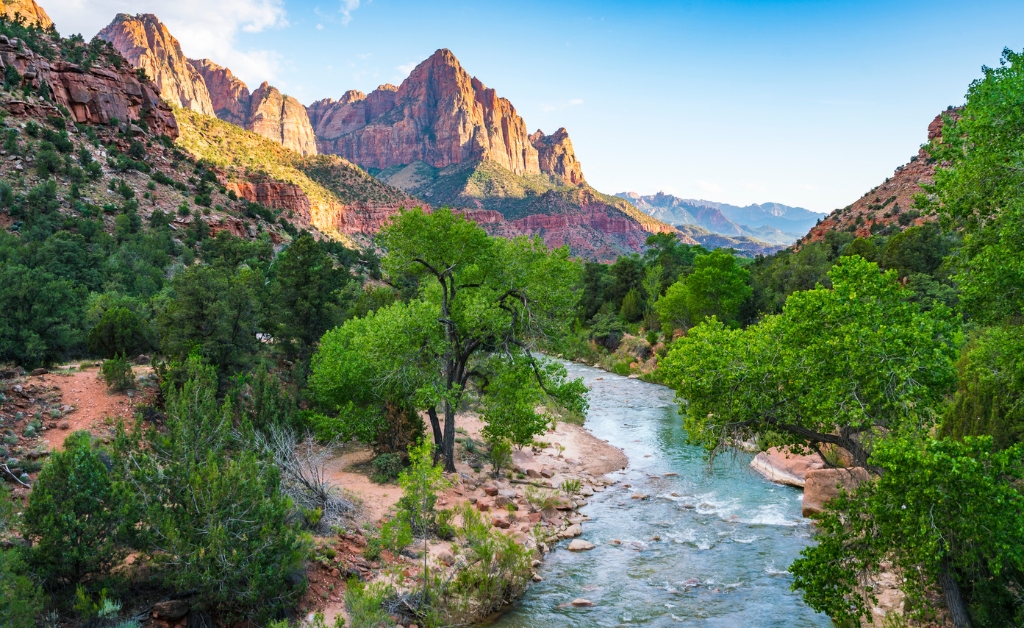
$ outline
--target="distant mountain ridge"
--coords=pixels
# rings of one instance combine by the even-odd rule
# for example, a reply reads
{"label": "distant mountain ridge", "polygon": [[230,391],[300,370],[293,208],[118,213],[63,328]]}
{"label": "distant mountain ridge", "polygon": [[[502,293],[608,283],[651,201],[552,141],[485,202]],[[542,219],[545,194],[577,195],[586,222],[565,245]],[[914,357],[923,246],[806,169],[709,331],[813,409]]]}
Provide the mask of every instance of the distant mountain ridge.
{"label": "distant mountain ridge", "polygon": [[752,238],[772,245],[793,244],[826,215],[802,208],[776,203],[754,204],[744,207],[699,199],[684,199],[660,192],[653,195],[641,195],[635,192],[622,192],[615,195],[631,202],[640,210],[664,222],[674,225],[696,225],[715,235]]}

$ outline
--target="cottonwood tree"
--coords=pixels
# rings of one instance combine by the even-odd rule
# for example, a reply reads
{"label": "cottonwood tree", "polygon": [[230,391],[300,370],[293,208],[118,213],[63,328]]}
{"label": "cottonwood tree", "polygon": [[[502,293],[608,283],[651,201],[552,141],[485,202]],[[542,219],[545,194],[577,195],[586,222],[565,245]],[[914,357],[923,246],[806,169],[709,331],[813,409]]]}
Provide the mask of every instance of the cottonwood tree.
{"label": "cottonwood tree", "polygon": [[942,590],[955,627],[971,626],[971,613],[979,626],[1017,626],[1024,615],[1019,592],[1024,580],[1024,497],[1019,490],[1024,471],[1024,447],[1019,445],[1003,451],[994,451],[991,437],[968,437],[961,441],[906,438],[901,436],[881,441],[871,458],[884,472],[880,478],[832,501],[818,522],[817,545],[804,549],[790,569],[794,576],[793,588],[805,590],[804,600],[817,611],[824,612],[837,621],[870,617],[871,589],[864,586],[866,575],[888,568],[896,571],[906,596],[906,610],[912,617],[926,617],[930,609],[926,594],[934,583]]}
{"label": "cottonwood tree", "polygon": [[688,438],[712,452],[737,441],[756,438],[763,447],[787,446],[819,452],[825,444],[846,450],[856,466],[867,466],[872,442],[882,434],[930,427],[936,422],[944,397],[954,386],[957,328],[948,309],[938,306],[924,313],[899,284],[895,271],[880,273],[877,265],[857,256],[841,258],[829,273],[834,289],[822,287],[790,295],[781,314],[765,317],[763,321],[746,329],[728,329],[715,318],[696,327],[675,343],[659,369],[682,401]]}
{"label": "cottonwood tree", "polygon": [[[565,248],[548,251],[541,240],[490,238],[482,228],[445,208],[429,214],[416,209],[402,212],[379,234],[379,243],[387,252],[382,263],[388,279],[393,283],[418,282],[418,295],[408,303],[394,303],[327,334],[313,363],[311,386],[315,395],[343,419],[346,411],[357,413],[370,406],[378,417],[391,403],[428,413],[433,439],[446,471],[453,472],[456,413],[471,387],[484,396],[505,385],[524,385],[522,378],[496,377],[514,365],[529,365],[529,369],[515,369],[517,373],[526,373],[537,385],[541,400],[582,410],[585,388],[579,380],[567,383],[564,369],[546,367],[534,352],[537,340],[564,332],[576,305],[580,270]],[[371,347],[366,341],[371,338],[380,344]]]}

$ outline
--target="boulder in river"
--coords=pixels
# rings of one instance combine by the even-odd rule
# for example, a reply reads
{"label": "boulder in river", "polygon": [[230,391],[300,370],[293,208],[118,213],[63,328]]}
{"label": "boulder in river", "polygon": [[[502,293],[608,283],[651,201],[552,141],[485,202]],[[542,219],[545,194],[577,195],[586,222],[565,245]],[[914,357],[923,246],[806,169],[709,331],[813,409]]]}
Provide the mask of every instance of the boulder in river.
{"label": "boulder in river", "polygon": [[769,480],[774,482],[797,487],[804,487],[806,476],[809,471],[821,469],[825,466],[820,456],[816,454],[805,455],[790,453],[785,449],[771,448],[763,452],[757,454],[750,464],[751,468]]}
{"label": "boulder in river", "polygon": [[827,469],[812,470],[807,473],[802,503],[802,513],[804,517],[812,517],[822,513],[828,501],[838,496],[840,490],[853,491],[863,482],[870,478],[870,474],[862,467],[851,468]]}
{"label": "boulder in river", "polygon": [[591,543],[581,539],[575,539],[569,544],[568,549],[570,551],[586,551],[594,549],[595,545]]}

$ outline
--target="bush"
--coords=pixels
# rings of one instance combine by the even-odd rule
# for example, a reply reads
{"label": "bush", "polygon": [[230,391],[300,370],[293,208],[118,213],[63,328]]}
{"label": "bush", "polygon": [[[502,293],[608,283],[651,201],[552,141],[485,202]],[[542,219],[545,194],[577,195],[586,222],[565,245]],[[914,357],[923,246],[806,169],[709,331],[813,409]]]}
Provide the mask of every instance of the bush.
{"label": "bush", "polygon": [[117,306],[109,308],[105,311],[99,323],[89,332],[88,339],[89,350],[105,358],[112,358],[118,355],[136,355],[146,347],[145,335],[142,322],[135,313],[125,307]]}
{"label": "bush", "polygon": [[18,550],[0,550],[0,626],[7,628],[33,628],[37,625],[36,620],[42,612],[45,599],[39,587],[26,575],[26,566]]}
{"label": "bush", "polygon": [[111,477],[102,454],[91,447],[91,435],[83,430],[70,435],[64,443],[64,450],[55,452],[41,472],[31,493],[24,517],[23,533],[34,540],[28,559],[37,574],[46,584],[59,586],[80,582],[85,575],[107,573],[124,558],[128,551],[119,543],[128,536],[138,518],[132,515],[132,497],[126,487]]}
{"label": "bush", "polygon": [[501,439],[491,443],[488,455],[488,459],[492,466],[492,473],[495,478],[499,477],[503,469],[510,468],[512,463],[511,446],[507,440]]}
{"label": "bush", "polygon": [[216,370],[192,356],[186,364],[187,379],[180,389],[169,386],[166,392],[166,434],[155,435],[150,443],[124,443],[135,464],[134,479],[150,505],[146,518],[155,546],[161,549],[157,562],[164,585],[177,591],[194,590],[197,608],[219,614],[229,621],[237,619],[262,620],[295,603],[303,591],[303,560],[308,551],[308,538],[291,524],[295,512],[291,501],[281,493],[279,470],[249,448],[249,439],[232,431],[231,403],[218,403]]}
{"label": "bush", "polygon": [[365,584],[355,578],[350,578],[347,583],[345,595],[345,604],[350,616],[352,628],[381,628],[395,625],[383,607],[384,601],[393,595],[393,591],[386,583],[377,582],[369,584]]}
{"label": "bush", "polygon": [[135,379],[130,362],[124,355],[105,360],[101,368],[102,376],[108,387],[112,390],[119,391],[123,391],[134,387],[135,383]]}
{"label": "bush", "polygon": [[399,476],[402,470],[402,459],[400,455],[395,453],[387,453],[376,457],[372,462],[372,469],[371,480],[378,483],[386,483],[395,481]]}

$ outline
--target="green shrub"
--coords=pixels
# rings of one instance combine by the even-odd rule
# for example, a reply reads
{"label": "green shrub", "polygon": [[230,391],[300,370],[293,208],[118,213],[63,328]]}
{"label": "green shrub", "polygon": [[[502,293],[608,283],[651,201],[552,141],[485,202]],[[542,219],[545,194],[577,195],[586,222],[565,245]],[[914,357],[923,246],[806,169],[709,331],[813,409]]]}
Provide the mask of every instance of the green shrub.
{"label": "green shrub", "polygon": [[216,394],[218,382],[215,369],[192,356],[185,365],[186,380],[181,388],[166,387],[166,433],[155,434],[149,444],[138,442],[120,445],[133,456],[135,482],[150,499],[146,518],[154,546],[163,550],[156,559],[163,586],[180,591],[195,590],[195,608],[216,613],[229,620],[262,621],[295,603],[303,591],[303,560],[308,553],[309,537],[291,525],[295,513],[292,502],[280,492],[278,468],[269,464],[247,446],[248,440],[232,430],[233,414],[229,401],[219,405]]}
{"label": "green shrub", "polygon": [[105,358],[113,358],[118,355],[136,355],[147,347],[143,323],[134,312],[123,306],[114,306],[105,311],[99,323],[88,334],[88,346],[90,351]]}
{"label": "green shrub", "polygon": [[487,460],[492,464],[492,473],[495,478],[499,477],[503,469],[510,468],[512,463],[511,446],[507,440],[502,439],[491,442]]}
{"label": "green shrub", "polygon": [[393,591],[387,584],[380,582],[365,584],[355,578],[350,578],[347,583],[345,595],[345,604],[350,616],[351,628],[385,628],[395,625],[383,607],[384,601],[393,595]]}
{"label": "green shrub", "polygon": [[376,536],[371,536],[366,539],[366,545],[363,551],[363,556],[366,560],[375,561],[379,560],[384,548],[384,544],[381,538]]}
{"label": "green shrub", "polygon": [[26,575],[27,568],[17,548],[8,550],[0,550],[0,626],[7,628],[35,628],[37,619],[41,615],[45,599],[41,589]]}
{"label": "green shrub", "polygon": [[130,361],[123,355],[105,360],[101,368],[102,376],[107,385],[111,390],[122,391],[133,388],[135,384],[135,380]]}
{"label": "green shrub", "polygon": [[119,542],[127,538],[137,517],[132,516],[132,496],[125,486],[112,477],[100,454],[91,447],[91,435],[82,430],[69,436],[64,444],[64,450],[55,452],[41,472],[29,498],[29,504],[24,516],[23,534],[35,540],[28,557],[37,575],[46,583],[57,586],[79,582],[85,575],[106,573],[123,559],[128,550]]}
{"label": "green shrub", "polygon": [[378,483],[386,483],[395,481],[399,476],[402,470],[402,459],[400,455],[395,453],[387,453],[376,457],[372,462],[372,469],[371,480]]}

